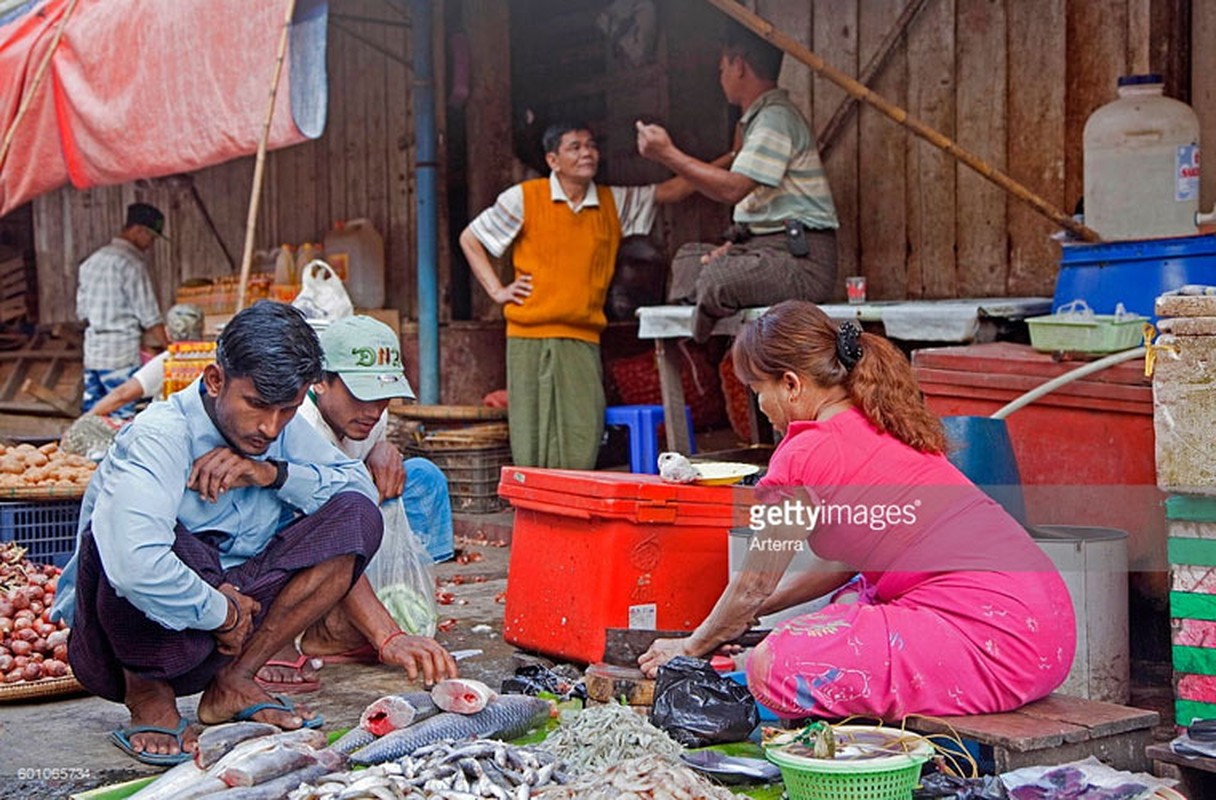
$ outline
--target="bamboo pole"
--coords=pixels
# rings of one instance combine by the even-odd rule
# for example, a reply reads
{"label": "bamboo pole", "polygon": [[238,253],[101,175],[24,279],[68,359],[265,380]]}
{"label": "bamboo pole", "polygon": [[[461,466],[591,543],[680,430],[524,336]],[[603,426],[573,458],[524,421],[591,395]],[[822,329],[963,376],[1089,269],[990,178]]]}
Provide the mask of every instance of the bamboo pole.
{"label": "bamboo pole", "polygon": [[267,110],[257,152],[248,214],[235,311],[239,312],[244,306],[247,284],[251,267],[256,222],[260,199],[260,192],[263,179],[266,151],[282,69],[288,42],[290,28],[297,0],[287,0],[284,24],[279,41],[274,71],[270,89]]}
{"label": "bamboo pole", "polygon": [[37,94],[50,63],[51,59],[61,40],[69,20],[79,1],[71,1],[57,27],[53,40],[47,50],[38,66],[29,90],[23,94],[20,105],[5,135],[3,142],[0,146],[0,170],[4,166],[13,141],[19,123],[25,115]]}
{"label": "bamboo pole", "polygon": [[1024,201],[1041,214],[1085,241],[1100,241],[1099,235],[1091,229],[1077,222],[1043,198],[931,127],[885,99],[851,77],[833,67],[797,41],[779,31],[770,23],[733,0],[706,0],[711,4],[756,34],[764,38],[857,98],[869,104],[916,135],[947,153],[1018,199]]}
{"label": "bamboo pole", "polygon": [[[859,74],[857,79],[859,83],[869,87],[884,68],[897,43],[904,37],[908,28],[924,6],[926,0],[908,0],[898,20],[894,23],[875,53]],[[844,98],[817,139],[821,157],[826,160],[858,101],[855,95],[850,94]]]}

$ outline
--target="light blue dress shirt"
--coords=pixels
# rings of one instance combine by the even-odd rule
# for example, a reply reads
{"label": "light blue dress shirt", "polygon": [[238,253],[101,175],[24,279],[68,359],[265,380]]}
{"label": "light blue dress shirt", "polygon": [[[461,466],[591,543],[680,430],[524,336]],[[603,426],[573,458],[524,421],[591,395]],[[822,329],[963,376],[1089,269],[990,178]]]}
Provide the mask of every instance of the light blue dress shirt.
{"label": "light blue dress shirt", "polygon": [[[228,570],[262,551],[279,530],[300,516],[313,513],[339,492],[357,490],[376,503],[379,495],[363,462],[349,458],[319,435],[305,419],[293,417],[263,457],[288,462],[288,479],[278,492],[260,486],[226,490],[213,504],[185,486],[194,462],[209,451],[227,444],[203,407],[199,381],[162,402],[154,403],[118,434],[85,491],[80,518],[80,532],[91,519],[93,537],[107,577],[119,595],[165,628],[213,630],[223,625],[227,615],[227,599],[183,563],[172,550],[179,521],[191,533],[218,531],[230,535],[220,545],[222,567]],[[71,625],[75,606],[76,555],[61,574],[53,613]]]}

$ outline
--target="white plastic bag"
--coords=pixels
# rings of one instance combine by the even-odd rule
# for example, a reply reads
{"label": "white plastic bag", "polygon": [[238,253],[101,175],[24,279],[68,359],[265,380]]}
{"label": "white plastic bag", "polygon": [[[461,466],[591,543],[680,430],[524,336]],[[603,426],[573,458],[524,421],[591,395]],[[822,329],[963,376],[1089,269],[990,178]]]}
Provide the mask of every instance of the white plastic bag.
{"label": "white plastic bag", "polygon": [[438,611],[435,599],[435,579],[430,555],[412,531],[405,513],[402,501],[399,497],[385,501],[380,507],[384,521],[384,532],[380,547],[365,569],[365,573],[377,597],[405,632],[415,635],[434,636],[438,620]]}
{"label": "white plastic bag", "polygon": [[354,310],[352,303],[342,281],[330,265],[319,259],[308,263],[301,276],[302,289],[291,304],[298,309],[310,320],[324,320],[330,322],[352,315]]}

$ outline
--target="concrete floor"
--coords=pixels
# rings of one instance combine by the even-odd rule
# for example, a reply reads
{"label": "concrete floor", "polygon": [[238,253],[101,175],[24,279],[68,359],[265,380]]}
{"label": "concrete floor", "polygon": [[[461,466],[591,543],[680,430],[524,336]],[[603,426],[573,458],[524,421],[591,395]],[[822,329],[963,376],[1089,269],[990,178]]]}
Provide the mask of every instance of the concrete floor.
{"label": "concrete floor", "polygon": [[[161,771],[133,760],[109,743],[105,734],[129,721],[124,707],[95,697],[78,697],[0,705],[0,798],[65,798],[76,792]],[[509,550],[498,538],[509,531],[510,514],[462,518],[460,527],[478,538],[457,540],[458,553],[477,559],[464,564],[453,560],[436,566],[437,578],[455,598],[454,604],[439,607],[440,619],[456,619],[455,627],[436,636],[449,650],[479,649],[485,652],[460,661],[462,675],[482,680],[496,689],[518,664],[515,648],[501,641],[503,606],[496,598],[505,591]],[[383,666],[331,664],[321,670],[321,690],[297,697],[326,716],[325,731],[352,727],[367,704],[383,695],[418,689],[398,670]],[[194,717],[198,695],[180,700],[179,704],[185,715]],[[450,583],[458,575],[463,583]],[[479,575],[485,582],[472,582]]]}

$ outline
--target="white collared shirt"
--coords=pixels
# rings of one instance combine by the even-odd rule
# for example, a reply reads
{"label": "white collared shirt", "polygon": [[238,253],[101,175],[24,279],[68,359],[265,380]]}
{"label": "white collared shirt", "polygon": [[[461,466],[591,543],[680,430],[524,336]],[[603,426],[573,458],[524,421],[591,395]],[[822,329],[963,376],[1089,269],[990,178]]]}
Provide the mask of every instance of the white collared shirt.
{"label": "white collared shirt", "polygon": [[[500,194],[495,203],[479,214],[470,225],[470,230],[488,251],[495,257],[503,255],[522,229],[524,221],[524,199],[522,185],[516,184]],[[653,225],[655,214],[655,184],[645,186],[609,187],[615,201],[622,237],[648,233]],[[599,207],[599,200],[595,182],[590,183],[581,203],[575,204],[569,199],[556,176],[550,174],[549,179],[552,202],[565,202],[576,215],[581,209]]]}

